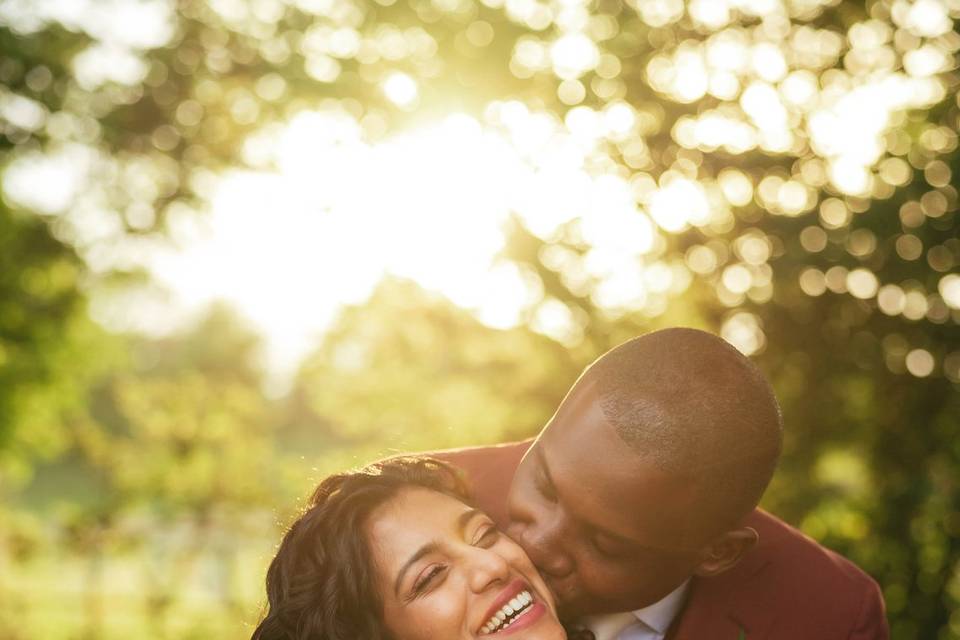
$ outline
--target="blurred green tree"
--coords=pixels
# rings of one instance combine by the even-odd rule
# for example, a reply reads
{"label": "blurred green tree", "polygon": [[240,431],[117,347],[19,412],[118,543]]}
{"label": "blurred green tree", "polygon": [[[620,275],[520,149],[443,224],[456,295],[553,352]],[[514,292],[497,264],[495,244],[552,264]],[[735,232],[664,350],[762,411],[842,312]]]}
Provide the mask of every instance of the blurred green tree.
{"label": "blurred green tree", "polygon": [[[85,296],[78,287],[84,268],[73,250],[54,239],[43,221],[34,216],[12,211],[0,203],[0,477],[18,485],[29,478],[29,461],[38,458],[50,458],[63,452],[70,444],[70,434],[60,427],[67,414],[84,405],[88,383],[113,363],[109,348],[103,349],[100,362],[90,362],[88,349],[109,346],[110,340],[86,316]],[[0,492],[4,491],[4,482],[0,479]]]}
{"label": "blurred green tree", "polygon": [[385,280],[366,304],[346,310],[324,341],[322,347],[304,363],[290,398],[291,431],[302,431],[290,441],[299,450],[314,448],[340,458],[327,468],[358,463],[397,452],[510,441],[534,434],[590,356],[582,349],[569,350],[548,338],[523,329],[495,330],[480,323],[472,314],[406,280]]}

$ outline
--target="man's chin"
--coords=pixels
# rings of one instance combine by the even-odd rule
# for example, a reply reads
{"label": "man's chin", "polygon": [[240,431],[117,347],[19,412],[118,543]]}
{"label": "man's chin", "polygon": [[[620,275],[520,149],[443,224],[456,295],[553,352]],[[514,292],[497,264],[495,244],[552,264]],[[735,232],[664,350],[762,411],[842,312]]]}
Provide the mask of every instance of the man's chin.
{"label": "man's chin", "polygon": [[565,584],[559,584],[547,582],[556,600],[558,609],[564,618],[572,620],[580,617],[586,613],[589,613],[589,602],[585,601],[582,593],[575,585]]}
{"label": "man's chin", "polygon": [[628,606],[622,606],[618,603],[612,602],[608,599],[598,598],[589,593],[584,592],[580,585],[567,581],[555,581],[544,575],[545,580],[557,603],[557,607],[565,619],[574,619],[584,616],[605,613],[615,613],[632,609]]}
{"label": "man's chin", "polygon": [[624,603],[619,603],[590,597],[590,595],[578,590],[572,590],[567,593],[558,593],[554,591],[558,605],[558,609],[566,620],[575,620],[587,616],[621,612],[632,610],[636,608]]}

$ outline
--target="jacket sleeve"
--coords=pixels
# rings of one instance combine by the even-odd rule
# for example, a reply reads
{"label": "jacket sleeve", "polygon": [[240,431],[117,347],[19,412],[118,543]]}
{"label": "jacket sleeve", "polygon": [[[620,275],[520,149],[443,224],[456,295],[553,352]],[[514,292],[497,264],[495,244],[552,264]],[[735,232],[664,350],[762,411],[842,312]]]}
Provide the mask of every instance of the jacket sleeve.
{"label": "jacket sleeve", "polygon": [[849,636],[849,640],[889,640],[889,631],[882,594],[880,589],[876,582],[871,579],[865,588],[858,618]]}

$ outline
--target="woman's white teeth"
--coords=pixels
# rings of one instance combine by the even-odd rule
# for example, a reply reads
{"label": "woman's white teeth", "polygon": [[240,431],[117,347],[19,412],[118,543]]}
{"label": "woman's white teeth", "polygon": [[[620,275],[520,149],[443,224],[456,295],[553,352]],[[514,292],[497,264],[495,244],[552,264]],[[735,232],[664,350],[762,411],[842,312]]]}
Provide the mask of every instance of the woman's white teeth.
{"label": "woman's white teeth", "polygon": [[508,627],[513,621],[512,619],[504,624],[507,618],[527,608],[533,601],[532,594],[528,591],[523,591],[516,596],[502,607],[497,613],[493,615],[481,629],[481,634],[489,634],[502,628]]}

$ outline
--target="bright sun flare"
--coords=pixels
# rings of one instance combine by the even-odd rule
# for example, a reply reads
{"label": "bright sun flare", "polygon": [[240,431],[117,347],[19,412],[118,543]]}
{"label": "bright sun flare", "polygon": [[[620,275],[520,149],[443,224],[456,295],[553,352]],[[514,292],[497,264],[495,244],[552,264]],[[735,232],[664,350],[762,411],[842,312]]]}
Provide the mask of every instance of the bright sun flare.
{"label": "bright sun flare", "polygon": [[[188,307],[196,308],[217,299],[226,300],[249,318],[266,337],[273,367],[283,369],[293,365],[344,305],[363,301],[386,274],[412,279],[426,288],[440,292],[459,305],[476,311],[481,319],[492,326],[512,326],[537,295],[516,267],[495,259],[503,244],[503,226],[521,195],[521,184],[534,182],[533,169],[503,135],[486,130],[473,118],[455,114],[442,122],[374,144],[366,143],[358,123],[343,113],[301,113],[264,151],[278,170],[232,172],[221,179],[212,195],[210,216],[175,221],[174,232],[184,249],[159,252],[150,265],[158,280],[177,293]],[[575,173],[580,168],[571,163],[565,170]]]}

